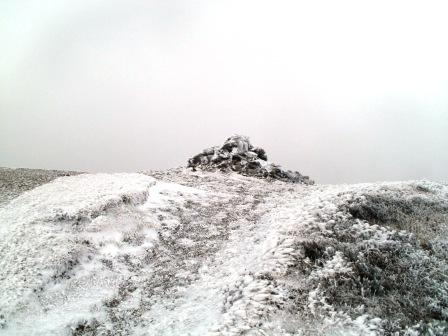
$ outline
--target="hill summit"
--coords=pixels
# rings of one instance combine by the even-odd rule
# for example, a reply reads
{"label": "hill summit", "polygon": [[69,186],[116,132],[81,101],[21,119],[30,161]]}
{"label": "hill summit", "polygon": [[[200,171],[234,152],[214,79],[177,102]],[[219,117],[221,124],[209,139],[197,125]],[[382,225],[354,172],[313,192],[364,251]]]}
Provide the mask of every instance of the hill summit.
{"label": "hill summit", "polygon": [[241,137],[232,137],[222,146],[201,154],[190,162],[192,168],[180,167],[157,172],[97,174],[19,169],[0,169],[0,335],[134,336],[256,336],[389,336],[448,336],[448,184],[426,181],[367,183],[348,185],[310,185],[280,176],[246,176],[249,162],[267,162],[266,154]]}

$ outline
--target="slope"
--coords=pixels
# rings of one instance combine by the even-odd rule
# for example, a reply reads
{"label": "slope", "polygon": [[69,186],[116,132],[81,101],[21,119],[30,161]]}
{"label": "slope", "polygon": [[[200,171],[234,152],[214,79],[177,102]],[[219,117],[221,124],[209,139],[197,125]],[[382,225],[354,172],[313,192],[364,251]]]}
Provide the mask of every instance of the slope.
{"label": "slope", "polygon": [[293,184],[276,180],[259,179],[234,173],[192,171],[180,168],[143,174],[86,174],[60,178],[17,196],[0,206],[0,334],[12,335],[378,335],[431,333],[441,335],[447,332],[448,309],[447,235],[448,187],[443,184],[422,181],[414,182],[331,186]]}

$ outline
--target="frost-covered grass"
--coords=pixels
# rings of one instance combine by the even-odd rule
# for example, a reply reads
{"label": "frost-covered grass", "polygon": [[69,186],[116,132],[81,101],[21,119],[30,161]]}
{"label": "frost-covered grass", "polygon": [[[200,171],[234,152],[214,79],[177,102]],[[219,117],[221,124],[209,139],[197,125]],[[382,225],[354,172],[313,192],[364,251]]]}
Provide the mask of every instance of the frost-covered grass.
{"label": "frost-covered grass", "polygon": [[216,172],[193,172],[183,169],[143,174],[89,174],[60,178],[22,194],[0,206],[0,334],[11,335],[339,335],[447,335],[448,307],[447,227],[448,211],[448,189],[446,185],[428,182],[391,183],[332,186],[304,186]]}
{"label": "frost-covered grass", "polygon": [[[344,188],[335,188],[322,192],[313,211],[313,220],[304,226],[296,246],[301,252],[296,264],[291,270],[290,281],[295,277],[303,280],[300,284],[293,284],[290,288],[295,294],[293,307],[297,308],[297,314],[310,323],[312,332],[320,334],[335,334],[335,329],[342,328],[341,335],[349,332],[342,326],[351,329],[361,317],[365,322],[364,327],[370,325],[365,331],[360,329],[354,334],[369,334],[368,330],[381,334],[420,334],[443,335],[448,332],[448,292],[447,233],[446,228],[448,216],[447,186],[427,183],[434,191],[427,191],[422,183],[401,183],[403,184],[362,185]],[[316,325],[320,318],[322,322]]]}

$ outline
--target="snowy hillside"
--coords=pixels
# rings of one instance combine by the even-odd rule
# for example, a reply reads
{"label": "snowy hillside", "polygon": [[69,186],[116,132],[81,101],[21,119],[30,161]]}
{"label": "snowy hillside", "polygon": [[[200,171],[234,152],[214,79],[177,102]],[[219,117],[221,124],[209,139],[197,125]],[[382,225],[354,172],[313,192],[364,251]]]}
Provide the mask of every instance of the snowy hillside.
{"label": "snowy hillside", "polygon": [[233,172],[206,172],[180,168],[144,174],[85,174],[57,178],[0,203],[0,335],[422,335],[448,335],[448,185],[423,181],[350,185],[307,185],[243,176]]}

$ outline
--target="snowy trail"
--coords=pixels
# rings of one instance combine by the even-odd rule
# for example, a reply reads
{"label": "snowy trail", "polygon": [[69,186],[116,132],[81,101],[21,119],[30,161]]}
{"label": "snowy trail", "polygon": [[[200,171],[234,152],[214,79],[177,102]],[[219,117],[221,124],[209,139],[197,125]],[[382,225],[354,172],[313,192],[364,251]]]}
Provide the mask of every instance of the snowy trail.
{"label": "snowy trail", "polygon": [[[381,320],[375,316],[375,296],[365,302],[370,310],[343,311],[337,297],[331,292],[337,281],[354,281],[355,261],[373,249],[386,251],[400,239],[414,245],[415,239],[405,233],[354,218],[348,209],[352,204],[364,204],[367,195],[397,195],[423,207],[416,210],[427,218],[426,205],[442,204],[434,218],[440,223],[433,240],[445,245],[448,229],[441,224],[448,218],[448,187],[431,183],[397,183],[336,186],[308,186],[260,180],[235,174],[195,173],[181,169],[150,174],[87,174],[60,178],[29,191],[0,206],[0,335],[292,335],[383,335]],[[344,239],[361,251],[352,257]]]}
{"label": "snowy trail", "polygon": [[[232,224],[232,230],[228,239],[223,245],[222,249],[200,267],[198,280],[182,290],[183,295],[174,302],[169,297],[170,305],[161,302],[151,310],[148,315],[155,323],[149,325],[147,329],[141,332],[142,335],[213,335],[217,334],[236,335],[255,326],[260,320],[252,320],[257,312],[249,312],[252,308],[250,300],[259,300],[263,301],[277,294],[272,292],[273,288],[269,281],[257,278],[263,272],[262,257],[266,252],[265,241],[273,235],[276,229],[271,218],[262,217],[256,221],[252,221],[239,218]],[[261,213],[267,213],[264,202],[257,211]],[[250,297],[243,296],[250,290]],[[239,293],[239,297],[235,296]]]}

